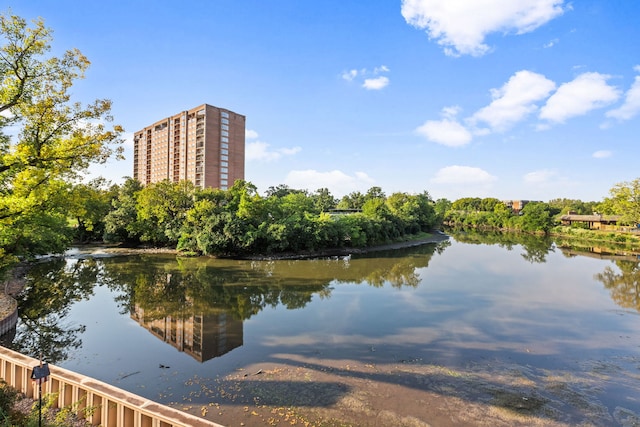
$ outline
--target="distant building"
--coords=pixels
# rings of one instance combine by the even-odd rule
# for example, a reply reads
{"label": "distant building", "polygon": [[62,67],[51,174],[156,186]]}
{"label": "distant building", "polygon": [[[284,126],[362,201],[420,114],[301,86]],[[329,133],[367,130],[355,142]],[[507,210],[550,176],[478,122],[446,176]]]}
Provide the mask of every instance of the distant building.
{"label": "distant building", "polygon": [[526,204],[530,203],[532,201],[526,200],[505,200],[507,201],[503,201],[503,202],[507,207],[511,209],[513,213],[518,214],[519,214]]}
{"label": "distant building", "polygon": [[560,218],[562,225],[569,226],[576,224],[580,224],[585,226],[590,229],[601,230],[611,230],[616,228],[617,224],[621,217],[621,215],[602,215],[598,214],[590,215],[578,215],[570,212],[569,214],[563,215]]}
{"label": "distant building", "polygon": [[134,156],[133,177],[144,185],[165,180],[173,182],[188,180],[200,188],[211,187],[227,190],[238,179],[244,180],[245,146],[245,117],[232,111],[204,104],[190,110],[182,112],[159,121],[134,133]]}

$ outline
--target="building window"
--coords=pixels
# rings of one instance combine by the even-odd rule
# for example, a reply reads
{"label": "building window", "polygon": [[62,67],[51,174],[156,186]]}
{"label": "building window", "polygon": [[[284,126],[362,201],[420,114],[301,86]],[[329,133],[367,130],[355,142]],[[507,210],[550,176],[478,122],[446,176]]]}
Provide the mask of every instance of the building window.
{"label": "building window", "polygon": [[228,161],[228,156],[226,155],[221,155],[221,160],[224,161]]}
{"label": "building window", "polygon": [[222,143],[221,146],[224,149],[228,149],[229,147],[228,143]]}
{"label": "building window", "polygon": [[228,150],[226,149],[222,149],[221,152],[221,154],[226,155],[228,155]]}
{"label": "building window", "polygon": [[228,162],[224,161],[221,162],[221,167],[228,167]]}
{"label": "building window", "polygon": [[225,124],[222,124],[221,127],[222,130],[226,130],[227,132],[229,130],[229,126]]}
{"label": "building window", "polygon": [[221,142],[226,143],[230,142],[229,141],[228,137],[221,137]]}
{"label": "building window", "polygon": [[228,168],[224,167],[221,168],[221,173],[228,173]]}
{"label": "building window", "polygon": [[225,190],[227,185],[228,185],[228,181],[226,180],[221,180],[221,186],[225,186]]}
{"label": "building window", "polygon": [[224,137],[228,137],[229,135],[228,131],[223,131],[225,130],[221,131],[221,136]]}
{"label": "building window", "polygon": [[221,117],[226,118],[228,119],[229,117],[229,113],[225,111],[221,111]]}
{"label": "building window", "polygon": [[221,173],[220,178],[223,180],[227,180],[228,178],[228,174]]}

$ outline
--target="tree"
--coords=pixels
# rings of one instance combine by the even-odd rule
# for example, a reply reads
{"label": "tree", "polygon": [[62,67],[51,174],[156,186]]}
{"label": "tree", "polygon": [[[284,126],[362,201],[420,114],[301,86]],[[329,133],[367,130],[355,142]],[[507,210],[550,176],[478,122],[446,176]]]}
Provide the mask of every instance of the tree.
{"label": "tree", "polygon": [[480,205],[480,210],[483,211],[488,212],[492,212],[494,211],[496,206],[500,205],[504,205],[504,203],[499,200],[495,198],[485,198],[481,200]]}
{"label": "tree", "polygon": [[337,209],[362,209],[363,205],[366,200],[364,195],[360,191],[356,191],[344,196],[343,196],[337,206]]}
{"label": "tree", "polygon": [[[107,100],[99,100],[85,106],[71,100],[70,90],[75,80],[83,77],[90,62],[76,49],[66,51],[61,57],[49,57],[51,33],[40,18],[30,25],[18,16],[0,14],[0,132],[9,125],[19,128],[17,135],[0,134],[0,257],[31,256],[43,253],[63,251],[69,243],[68,229],[63,220],[67,204],[67,183],[74,179],[92,163],[103,163],[112,155],[121,155],[121,128],[116,126],[109,127],[111,102]],[[39,230],[46,231],[46,239],[41,238]]]}
{"label": "tree", "polygon": [[530,202],[525,205],[521,212],[519,224],[523,231],[534,232],[546,232],[552,227],[552,219],[549,206],[545,203],[541,202]]}
{"label": "tree", "polygon": [[273,197],[271,196],[279,197],[283,197],[289,194],[296,193],[307,193],[303,190],[292,189],[285,184],[280,184],[278,185],[269,187],[265,193],[265,197]]}
{"label": "tree", "polygon": [[614,213],[622,216],[620,222],[629,225],[635,225],[640,224],[640,177],[630,182],[624,182],[616,184],[610,191],[611,197],[605,202],[610,204],[611,213]]}
{"label": "tree", "polygon": [[137,199],[137,218],[141,226],[141,240],[155,244],[176,244],[180,237],[181,229],[183,225],[188,211],[193,207],[194,201],[195,185],[190,181],[185,180],[175,183],[164,180],[146,186],[139,193]]}
{"label": "tree", "polygon": [[381,187],[375,186],[369,189],[364,197],[365,197],[365,201],[372,199],[380,199],[385,200],[386,196]]}
{"label": "tree", "polygon": [[75,238],[82,242],[87,242],[93,240],[102,240],[105,227],[105,218],[110,211],[112,201],[117,195],[118,187],[114,186],[109,189],[105,188],[108,183],[104,178],[97,178],[87,183],[82,183],[72,186],[70,190],[70,202],[68,206],[68,215],[74,219],[76,223]]}
{"label": "tree", "polygon": [[457,200],[452,203],[451,209],[455,210],[464,211],[480,211],[481,209],[482,199],[478,198],[467,197],[463,198]]}
{"label": "tree", "polygon": [[446,216],[447,211],[451,208],[452,202],[445,198],[440,198],[435,201],[434,205],[434,209],[436,216],[436,222],[442,222]]}
{"label": "tree", "polygon": [[117,190],[117,194],[111,203],[111,209],[104,219],[104,233],[103,240],[112,242],[140,243],[140,227],[137,221],[137,198],[139,193],[143,187],[139,181],[129,177],[125,181]]}
{"label": "tree", "polygon": [[311,195],[311,196],[314,201],[316,208],[319,212],[327,212],[335,208],[337,204],[337,200],[333,196],[327,188],[321,188]]}

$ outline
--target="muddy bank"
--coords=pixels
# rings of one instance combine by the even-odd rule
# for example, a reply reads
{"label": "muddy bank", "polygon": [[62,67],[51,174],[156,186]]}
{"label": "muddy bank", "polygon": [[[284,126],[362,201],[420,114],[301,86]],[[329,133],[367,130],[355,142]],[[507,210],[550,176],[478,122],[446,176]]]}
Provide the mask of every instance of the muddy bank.
{"label": "muddy bank", "polygon": [[[583,361],[570,371],[536,368],[500,358],[482,360],[459,367],[436,365],[420,359],[401,359],[388,363],[365,363],[353,360],[332,360],[283,354],[278,354],[279,363],[267,363],[248,366],[222,378],[194,378],[191,383],[194,390],[183,402],[174,402],[170,405],[229,427],[236,426],[284,426],[295,425],[324,427],[371,426],[451,427],[458,426],[521,427],[615,426],[630,427],[640,425],[640,414],[624,406],[607,407],[605,389],[613,384],[628,386],[637,391],[640,383],[640,355],[601,360]],[[628,404],[637,407],[638,393],[628,396]]]}

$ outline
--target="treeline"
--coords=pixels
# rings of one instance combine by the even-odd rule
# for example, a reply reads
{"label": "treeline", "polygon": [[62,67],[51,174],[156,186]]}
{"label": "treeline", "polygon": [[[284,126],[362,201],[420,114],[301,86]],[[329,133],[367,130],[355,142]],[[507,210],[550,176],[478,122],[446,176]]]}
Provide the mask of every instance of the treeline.
{"label": "treeline", "polygon": [[[445,225],[471,227],[479,229],[497,229],[514,231],[548,233],[560,224],[561,216],[570,213],[581,215],[618,215],[618,225],[632,228],[640,226],[640,178],[633,181],[616,184],[610,191],[610,197],[605,198],[600,202],[585,202],[574,199],[554,199],[547,202],[529,202],[518,212],[513,211],[504,202],[494,198],[477,198],[472,197],[462,198],[452,202],[445,199],[440,199],[435,202],[435,206]],[[574,223],[572,228],[588,228],[587,224]]]}
{"label": "treeline", "polygon": [[482,198],[466,197],[452,202],[442,199],[437,201],[438,208],[442,213],[443,223],[452,226],[461,226],[482,229],[494,229],[525,232],[535,232],[546,233],[559,223],[559,217],[570,212],[583,215],[592,214],[597,204],[593,202],[583,202],[579,200],[563,199],[555,199],[548,202],[529,202],[518,212],[513,210],[502,201],[495,198]]}
{"label": "treeline", "polygon": [[269,188],[263,196],[259,195],[255,186],[249,182],[238,180],[229,190],[196,188],[190,181],[175,183],[164,181],[143,186],[137,181],[129,178],[121,185],[102,190],[99,182],[79,185],[73,190],[84,195],[74,199],[79,203],[75,208],[76,238],[83,241],[100,240],[136,245],[143,244],[174,247],[185,253],[224,256],[314,251],[337,248],[362,247],[389,243],[430,230],[439,223],[432,200],[427,192],[420,194],[395,193],[387,197],[379,187],[373,187],[366,193],[354,192],[338,200],[325,188],[314,192],[292,189],[283,185]]}
{"label": "treeline", "polygon": [[443,222],[448,225],[455,226],[464,226],[476,228],[498,229],[527,232],[539,232],[546,233],[554,224],[552,211],[548,203],[538,202],[530,202],[518,213],[513,212],[504,202],[494,198],[462,198],[448,205],[443,216]]}

